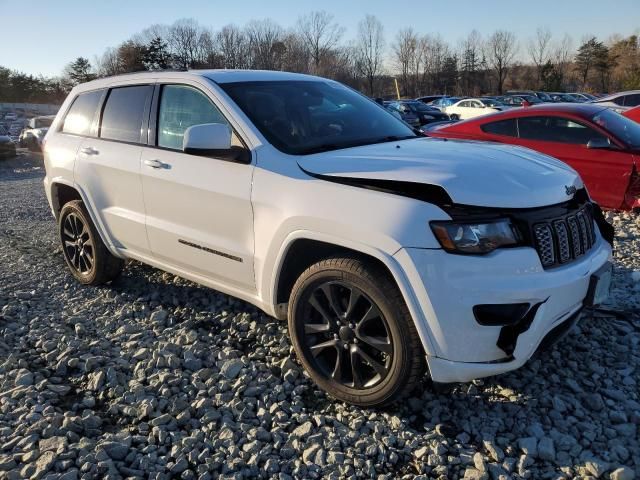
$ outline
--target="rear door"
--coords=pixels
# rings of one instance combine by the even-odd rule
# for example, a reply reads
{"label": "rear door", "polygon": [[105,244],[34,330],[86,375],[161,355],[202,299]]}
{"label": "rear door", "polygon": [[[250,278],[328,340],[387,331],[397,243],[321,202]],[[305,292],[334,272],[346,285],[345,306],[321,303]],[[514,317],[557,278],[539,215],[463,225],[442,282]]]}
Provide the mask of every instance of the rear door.
{"label": "rear door", "polygon": [[84,138],[80,146],[76,168],[76,180],[82,185],[104,228],[116,247],[129,250],[139,255],[147,256],[149,252],[145,223],[145,213],[140,174],[140,159],[142,152],[142,142],[147,140],[142,131],[146,128],[153,89],[153,85],[127,85],[108,89],[99,116],[98,128],[94,135]]}
{"label": "rear door", "polygon": [[[54,182],[59,179],[73,179],[77,153],[85,137],[91,135],[95,129],[95,119],[105,91],[100,89],[81,93],[73,100],[56,132],[47,136],[47,147],[44,152],[44,159],[50,181]],[[55,162],[49,162],[49,157],[55,154]]]}
{"label": "rear door", "polygon": [[[211,123],[229,123],[212,98],[197,82],[183,83],[158,85],[154,98],[149,145],[142,154],[142,179],[146,212],[147,232],[153,256],[160,262],[201,275],[214,281],[237,286],[245,290],[255,290],[253,267],[254,238],[253,233],[253,214],[250,197],[253,165],[223,158],[186,154],[181,150],[185,130],[192,125]],[[244,145],[235,132],[233,143],[238,146]]]}
{"label": "rear door", "polygon": [[519,117],[517,122],[518,136],[516,143],[560,159],[571,166],[579,173],[593,198],[605,208],[618,208],[622,205],[633,163],[632,155],[622,150],[612,149],[591,149],[586,146],[590,140],[600,140],[608,138],[605,133],[575,119],[559,116],[533,116],[529,117]]}

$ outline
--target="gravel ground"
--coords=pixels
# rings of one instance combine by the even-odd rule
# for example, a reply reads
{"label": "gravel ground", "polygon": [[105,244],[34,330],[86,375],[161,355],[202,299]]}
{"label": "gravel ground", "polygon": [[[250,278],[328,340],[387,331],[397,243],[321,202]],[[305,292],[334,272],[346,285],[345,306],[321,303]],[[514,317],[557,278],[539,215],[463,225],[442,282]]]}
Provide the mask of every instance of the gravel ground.
{"label": "gravel ground", "polygon": [[211,478],[530,478],[535,479],[590,478],[631,479],[640,467],[639,423],[640,306],[640,216],[607,214],[617,227],[614,286],[608,310],[583,319],[567,338],[516,372],[455,387],[447,393],[435,393],[428,384],[400,406],[382,411],[361,409],[332,401],[302,374],[288,341],[286,326],[245,303],[143,265],[131,262],[115,284],[101,288],[80,287],[67,272],[55,235],[55,227],[42,190],[42,160],[22,153],[17,159],[0,163],[0,479],[37,478],[152,478],[206,479]]}

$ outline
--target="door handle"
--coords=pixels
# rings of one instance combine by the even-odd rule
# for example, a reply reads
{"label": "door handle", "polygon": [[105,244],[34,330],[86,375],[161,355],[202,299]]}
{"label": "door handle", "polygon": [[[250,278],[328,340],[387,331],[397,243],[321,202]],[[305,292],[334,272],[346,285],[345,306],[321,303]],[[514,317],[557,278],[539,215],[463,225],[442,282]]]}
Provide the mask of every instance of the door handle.
{"label": "door handle", "polygon": [[145,161],[144,159],[144,164],[152,168],[153,168],[157,169],[166,167],[166,164],[157,159],[146,159]]}
{"label": "door handle", "polygon": [[93,147],[85,147],[81,149],[81,151],[82,153],[88,155],[98,155],[99,153],[99,151]]}

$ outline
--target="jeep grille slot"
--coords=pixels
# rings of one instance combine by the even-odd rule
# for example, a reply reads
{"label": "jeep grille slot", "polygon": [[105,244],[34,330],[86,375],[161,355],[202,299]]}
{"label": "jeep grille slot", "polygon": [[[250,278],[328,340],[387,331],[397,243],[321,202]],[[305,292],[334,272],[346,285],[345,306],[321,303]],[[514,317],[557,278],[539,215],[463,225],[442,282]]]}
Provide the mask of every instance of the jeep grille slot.
{"label": "jeep grille slot", "polygon": [[571,262],[590,250],[595,243],[596,239],[593,216],[587,204],[576,212],[566,216],[536,223],[533,227],[535,246],[544,269]]}

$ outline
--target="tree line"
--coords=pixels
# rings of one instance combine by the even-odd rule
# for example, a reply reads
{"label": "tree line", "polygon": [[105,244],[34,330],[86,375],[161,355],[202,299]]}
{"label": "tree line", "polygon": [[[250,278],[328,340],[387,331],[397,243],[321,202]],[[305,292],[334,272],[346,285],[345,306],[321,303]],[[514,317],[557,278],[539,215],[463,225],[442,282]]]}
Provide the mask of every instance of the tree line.
{"label": "tree line", "polygon": [[508,89],[530,89],[552,91],[578,91],[602,92],[640,88],[640,41],[637,35],[625,37],[614,35],[605,42],[593,37],[585,37],[576,48],[569,35],[555,39],[549,29],[540,27],[532,38],[519,40],[512,31],[497,30],[486,37],[474,30],[454,45],[447,42],[438,34],[422,34],[411,28],[401,29],[389,42],[382,24],[375,16],[367,15],[360,21],[354,38],[345,40],[345,30],[329,12],[317,11],[301,16],[293,27],[287,29],[270,19],[254,20],[241,27],[231,24],[215,31],[193,19],[181,19],[170,25],[153,25],[117,46],[109,48],[93,60],[80,57],[69,63],[59,78],[36,77],[0,67],[0,101],[59,103],[73,86],[96,78],[131,72],[168,69],[211,68],[279,70],[313,74],[335,79],[359,89],[368,95],[390,97],[396,94],[395,79],[402,96],[412,97],[432,93],[456,95],[476,95],[503,92]]}

